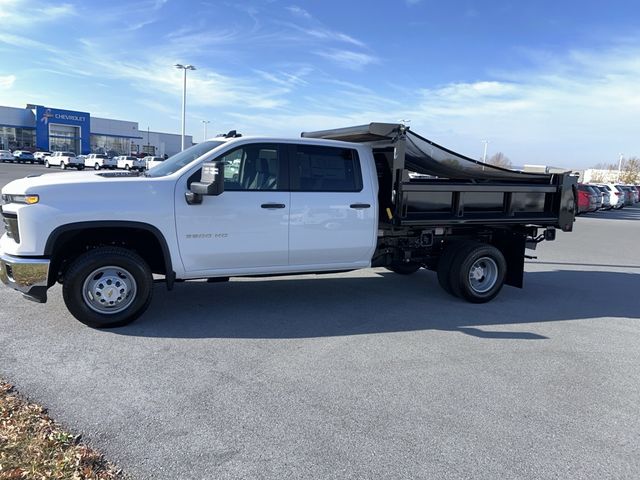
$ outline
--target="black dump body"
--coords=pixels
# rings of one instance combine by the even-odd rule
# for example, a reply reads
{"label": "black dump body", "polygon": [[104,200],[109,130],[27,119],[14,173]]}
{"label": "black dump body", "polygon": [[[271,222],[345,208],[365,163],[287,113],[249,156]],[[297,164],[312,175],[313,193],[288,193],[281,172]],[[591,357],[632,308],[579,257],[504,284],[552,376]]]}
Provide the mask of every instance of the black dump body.
{"label": "black dump body", "polygon": [[370,144],[373,150],[379,179],[379,195],[381,220],[396,226],[489,225],[530,225],[559,228],[571,232],[575,216],[575,192],[576,178],[568,174],[540,174],[520,172],[485,164],[445,148],[413,132],[402,124],[372,123],[367,125],[314,132],[303,132],[302,137],[322,138]]}

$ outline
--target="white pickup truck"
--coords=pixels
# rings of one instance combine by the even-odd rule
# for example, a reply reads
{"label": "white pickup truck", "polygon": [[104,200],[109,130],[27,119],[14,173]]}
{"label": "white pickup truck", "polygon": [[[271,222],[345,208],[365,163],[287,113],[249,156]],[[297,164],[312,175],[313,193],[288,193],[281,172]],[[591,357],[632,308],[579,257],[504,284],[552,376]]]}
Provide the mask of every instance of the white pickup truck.
{"label": "white pickup truck", "polygon": [[63,151],[56,151],[49,156],[44,158],[44,164],[46,168],[50,168],[52,166],[59,166],[63,170],[70,168],[75,168],[79,170],[83,170],[85,166],[83,160],[76,156],[75,152]]}
{"label": "white pickup truck", "polygon": [[85,167],[89,168],[93,168],[94,170],[109,169],[117,169],[117,161],[115,157],[111,158],[104,154],[93,153],[88,155],[84,159],[84,163]]}
{"label": "white pickup truck", "polygon": [[[0,280],[35,301],[46,302],[48,288],[60,281],[66,307],[79,321],[94,327],[113,327],[132,322],[148,308],[153,290],[153,274],[163,275],[169,290],[177,280],[227,278],[233,276],[294,274],[346,271],[380,265],[400,274],[411,274],[422,268],[437,271],[440,284],[448,292],[472,302],[489,302],[505,284],[522,287],[524,248],[555,237],[555,227],[570,232],[574,219],[573,176],[524,174],[481,164],[424,140],[402,125],[373,123],[363,126],[302,134],[305,138],[216,138],[194,146],[170,158],[148,172],[105,172],[45,174],[13,181],[2,189],[2,212],[6,233],[0,240]],[[409,180],[408,169],[433,175],[429,180]],[[451,169],[453,155],[459,166]]]}

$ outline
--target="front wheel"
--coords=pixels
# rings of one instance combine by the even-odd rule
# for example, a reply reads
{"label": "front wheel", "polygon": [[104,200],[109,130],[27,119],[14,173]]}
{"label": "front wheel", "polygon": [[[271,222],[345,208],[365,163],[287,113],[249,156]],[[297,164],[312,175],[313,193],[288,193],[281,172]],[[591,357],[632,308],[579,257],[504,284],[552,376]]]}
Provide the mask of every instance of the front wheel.
{"label": "front wheel", "polygon": [[100,247],[83,254],[73,262],[64,276],[63,283],[63,298],[68,309],[75,318],[88,326],[96,328],[109,328],[121,326],[131,323],[146,311],[151,301],[153,281],[152,274],[146,262],[136,253],[128,249],[117,247]]}
{"label": "front wheel", "polygon": [[60,163],[60,168],[61,170],[65,170],[66,168],[66,164],[63,162]]}
{"label": "front wheel", "polygon": [[100,166],[97,162],[94,166],[95,171],[96,170],[100,170],[101,167]]}
{"label": "front wheel", "polygon": [[124,168],[124,169],[128,171],[130,170],[130,167],[127,163]]}
{"label": "front wheel", "polygon": [[48,160],[45,160],[44,164],[45,168],[50,168],[50,165]]}

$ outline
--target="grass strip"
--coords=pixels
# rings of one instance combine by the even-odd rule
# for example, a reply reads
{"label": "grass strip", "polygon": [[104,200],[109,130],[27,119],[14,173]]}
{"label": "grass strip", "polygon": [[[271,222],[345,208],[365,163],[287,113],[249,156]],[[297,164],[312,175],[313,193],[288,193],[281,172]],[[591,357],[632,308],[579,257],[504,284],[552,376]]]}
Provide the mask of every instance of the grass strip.
{"label": "grass strip", "polygon": [[30,403],[18,395],[11,384],[0,381],[0,480],[44,479],[101,480],[124,479],[122,472],[104,459],[102,455],[79,442],[81,436],[70,434],[48,416],[46,410],[40,406]]}

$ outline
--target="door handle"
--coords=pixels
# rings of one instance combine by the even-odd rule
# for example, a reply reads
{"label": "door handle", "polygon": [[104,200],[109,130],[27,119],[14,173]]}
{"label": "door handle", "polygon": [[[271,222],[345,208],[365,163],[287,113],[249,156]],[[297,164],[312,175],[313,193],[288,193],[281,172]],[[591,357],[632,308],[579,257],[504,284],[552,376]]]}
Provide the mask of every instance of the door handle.
{"label": "door handle", "polygon": [[363,209],[370,208],[371,206],[370,204],[362,203],[360,203],[350,204],[350,208],[355,209]]}
{"label": "door handle", "polygon": [[261,205],[261,208],[266,209],[282,209],[286,207],[286,205],[285,204],[273,203],[266,203]]}

